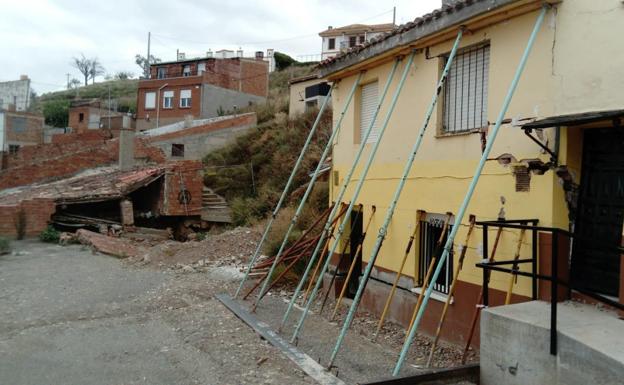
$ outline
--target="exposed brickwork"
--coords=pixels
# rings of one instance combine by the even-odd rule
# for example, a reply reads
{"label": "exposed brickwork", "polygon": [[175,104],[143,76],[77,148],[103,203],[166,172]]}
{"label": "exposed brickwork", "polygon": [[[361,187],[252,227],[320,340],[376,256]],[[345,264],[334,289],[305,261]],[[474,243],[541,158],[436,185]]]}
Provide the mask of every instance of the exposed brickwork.
{"label": "exposed brickwork", "polygon": [[[115,164],[118,160],[119,144],[118,139],[106,140],[79,140],[72,143],[55,143],[25,147],[16,154],[6,158],[6,169],[0,171],[0,189],[13,187],[71,175],[83,170],[106,165]],[[146,145],[145,141],[141,139],[135,139],[135,158],[147,162],[164,163],[167,159],[160,149]],[[91,134],[87,134],[89,139]]]}
{"label": "exposed brickwork", "polygon": [[[202,163],[198,161],[187,160],[174,162],[167,164],[167,170],[165,176],[165,181],[161,197],[162,207],[162,214],[171,216],[184,215],[200,215],[202,206],[202,192],[203,188],[202,171]],[[182,189],[188,191],[190,200],[185,205],[182,199]]]}
{"label": "exposed brickwork", "polygon": [[109,139],[113,137],[111,132],[107,130],[88,130],[82,133],[78,133],[58,134],[52,135],[52,143],[59,144],[67,144],[80,142],[99,141],[103,141]]}
{"label": "exposed brickwork", "polygon": [[89,129],[88,125],[89,125],[90,120],[95,119],[99,123],[100,109],[96,107],[85,105],[86,106],[72,107],[69,110],[69,114],[68,127],[72,128],[73,132],[80,133],[87,132]]}
{"label": "exposed brickwork", "polygon": [[[181,120],[186,116],[200,117],[201,111],[201,84],[208,84],[227,89],[262,97],[268,97],[268,63],[261,60],[239,59],[241,58],[223,59],[206,58],[193,61],[160,64],[151,66],[152,78],[139,81],[137,96],[137,121],[155,121],[158,112],[160,123],[171,122],[172,117]],[[150,92],[156,92],[165,84],[167,91],[174,91],[172,108],[163,108],[162,91],[160,97],[156,97],[156,108],[145,109],[145,93]],[[191,90],[191,107],[180,107],[180,90]],[[183,65],[191,65],[191,76],[182,76]],[[166,68],[166,78],[157,79],[158,68]],[[202,73],[197,73],[197,66],[203,62],[206,66],[206,71]]]}
{"label": "exposed brickwork", "polygon": [[49,199],[36,198],[29,200],[25,200],[16,205],[4,206],[0,206],[0,234],[15,238],[17,235],[17,229],[16,224],[19,211],[23,210],[25,214],[25,235],[28,237],[34,237],[38,235],[47,227],[49,219],[55,211],[55,204],[53,200]]}

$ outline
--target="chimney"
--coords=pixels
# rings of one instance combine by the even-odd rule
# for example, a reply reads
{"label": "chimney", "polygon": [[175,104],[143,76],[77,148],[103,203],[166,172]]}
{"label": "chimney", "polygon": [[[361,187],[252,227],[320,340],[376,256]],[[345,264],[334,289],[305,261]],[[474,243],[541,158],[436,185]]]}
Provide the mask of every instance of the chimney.
{"label": "chimney", "polygon": [[256,51],[255,54],[255,59],[258,60],[263,60],[264,56],[264,52],[262,51]]}
{"label": "chimney", "polygon": [[456,1],[454,0],[442,0],[441,3],[442,1],[442,6],[448,5],[449,6],[450,6]]}
{"label": "chimney", "polygon": [[177,60],[180,61],[184,60],[186,59],[185,54],[184,52],[178,52],[177,56]]}
{"label": "chimney", "polygon": [[243,51],[244,50],[240,49],[236,51],[236,57],[241,58],[243,57]]}
{"label": "chimney", "polygon": [[210,48],[206,53],[206,57],[209,58],[213,58],[214,54],[212,50]]}
{"label": "chimney", "polygon": [[331,26],[332,25],[328,26],[328,28],[326,29],[331,30],[334,28]]}
{"label": "chimney", "polygon": [[134,147],[135,131],[131,127],[131,121],[129,118],[128,120],[124,119],[123,122],[119,137],[119,169],[122,171],[126,171],[134,167]]}
{"label": "chimney", "polygon": [[29,80],[29,79],[28,75],[20,75],[20,80]]}

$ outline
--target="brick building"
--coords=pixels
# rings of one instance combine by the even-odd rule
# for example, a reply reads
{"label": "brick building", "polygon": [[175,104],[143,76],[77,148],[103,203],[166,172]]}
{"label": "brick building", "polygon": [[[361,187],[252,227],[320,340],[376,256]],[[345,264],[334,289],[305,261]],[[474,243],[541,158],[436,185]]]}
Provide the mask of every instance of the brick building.
{"label": "brick building", "polygon": [[133,123],[130,117],[118,112],[109,110],[106,106],[103,105],[99,99],[89,99],[85,100],[75,100],[70,103],[68,125],[73,133],[84,133],[88,130],[109,129],[114,131],[126,127],[132,127]]}
{"label": "brick building", "polygon": [[0,147],[4,153],[10,154],[14,154],[22,147],[36,145],[43,143],[43,132],[44,120],[43,116],[36,115],[29,113],[6,110],[0,112]]}
{"label": "brick building", "polygon": [[137,128],[141,131],[189,119],[197,119],[210,118],[232,112],[252,104],[264,102],[268,94],[268,63],[261,59],[249,59],[240,57],[223,59],[207,57],[203,58],[154,64],[150,68],[150,78],[139,81],[137,99]]}

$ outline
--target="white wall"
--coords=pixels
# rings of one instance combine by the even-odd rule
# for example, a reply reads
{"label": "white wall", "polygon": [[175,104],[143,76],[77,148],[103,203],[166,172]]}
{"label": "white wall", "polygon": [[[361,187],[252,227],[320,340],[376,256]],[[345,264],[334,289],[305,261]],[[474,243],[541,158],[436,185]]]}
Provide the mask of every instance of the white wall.
{"label": "white wall", "polygon": [[16,110],[19,111],[23,111],[27,110],[30,104],[30,79],[25,79],[23,80],[9,81],[0,83],[0,109],[7,109],[9,105],[15,102]]}

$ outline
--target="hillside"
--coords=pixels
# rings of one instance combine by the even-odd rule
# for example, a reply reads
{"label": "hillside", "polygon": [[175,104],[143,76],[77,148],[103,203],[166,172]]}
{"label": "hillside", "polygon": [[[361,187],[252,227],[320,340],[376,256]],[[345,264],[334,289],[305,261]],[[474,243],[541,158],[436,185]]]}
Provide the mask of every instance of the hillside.
{"label": "hillside", "polygon": [[[233,218],[236,225],[250,225],[267,217],[277,202],[316,116],[318,111],[312,111],[292,119],[288,119],[288,79],[310,73],[313,67],[309,67],[291,67],[271,74],[269,99],[265,105],[255,106],[250,110],[257,111],[259,124],[255,130],[239,138],[232,144],[209,154],[203,159],[205,167],[205,184],[227,198],[233,210]],[[308,172],[314,171],[331,131],[331,111],[327,110],[323,117],[300,169],[295,178],[287,206],[292,206],[298,203],[298,197],[302,194],[309,180]],[[292,236],[298,236],[327,205],[327,182],[317,182],[309,204],[302,216],[298,228]],[[279,242],[293,213],[294,207],[286,207],[278,217],[274,226],[275,230],[267,243],[266,252],[270,254]]]}
{"label": "hillside", "polygon": [[45,105],[49,103],[59,103],[68,102],[74,99],[84,99],[99,98],[103,100],[107,100],[109,96],[109,87],[110,89],[110,95],[113,105],[117,104],[120,111],[127,112],[134,112],[136,109],[136,100],[138,79],[126,79],[122,80],[113,80],[92,84],[74,89],[45,93],[37,98],[32,109],[36,112],[43,113]]}

